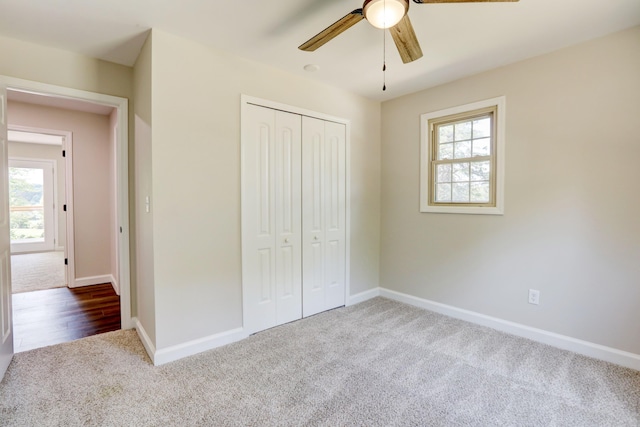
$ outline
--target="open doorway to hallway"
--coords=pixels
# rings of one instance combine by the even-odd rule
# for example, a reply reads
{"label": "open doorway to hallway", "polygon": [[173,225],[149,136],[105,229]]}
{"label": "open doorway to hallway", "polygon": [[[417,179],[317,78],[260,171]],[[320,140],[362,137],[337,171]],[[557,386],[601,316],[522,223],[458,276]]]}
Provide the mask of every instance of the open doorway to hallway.
{"label": "open doorway to hallway", "polygon": [[[118,242],[116,174],[117,108],[19,91],[9,90],[8,97],[10,207],[11,249],[14,351],[18,352],[68,341],[121,328],[120,302],[118,282]],[[58,143],[43,144],[47,136],[60,138]]]}
{"label": "open doorway to hallway", "polygon": [[66,195],[65,160],[62,155],[64,137],[60,136],[11,129],[8,133],[9,145],[8,175],[12,286],[12,293],[28,292],[63,287],[67,285],[65,262],[66,233],[67,229],[64,208]]}

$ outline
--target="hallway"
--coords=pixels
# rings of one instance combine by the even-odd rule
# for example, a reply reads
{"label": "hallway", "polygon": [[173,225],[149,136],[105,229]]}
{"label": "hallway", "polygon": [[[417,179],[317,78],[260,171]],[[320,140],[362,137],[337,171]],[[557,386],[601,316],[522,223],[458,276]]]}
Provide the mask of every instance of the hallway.
{"label": "hallway", "polygon": [[35,253],[11,254],[12,290],[13,294],[36,291],[64,287],[66,286],[65,274],[64,255],[64,251],[53,251],[49,252]]}
{"label": "hallway", "polygon": [[102,284],[71,289],[66,287],[39,291],[13,294],[14,349],[15,353],[70,341],[89,336],[120,329],[120,298],[115,292],[111,283]]}

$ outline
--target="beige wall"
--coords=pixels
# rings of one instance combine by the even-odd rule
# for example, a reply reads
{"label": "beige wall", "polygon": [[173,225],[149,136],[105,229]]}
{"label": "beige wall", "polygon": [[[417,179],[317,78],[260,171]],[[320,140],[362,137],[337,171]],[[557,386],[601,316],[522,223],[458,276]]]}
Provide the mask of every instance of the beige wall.
{"label": "beige wall", "polygon": [[62,50],[46,47],[31,43],[0,36],[0,75],[2,75],[83,90],[130,98],[132,85],[131,79],[132,69],[127,67]]}
{"label": "beige wall", "polygon": [[137,302],[135,308],[138,320],[154,345],[156,341],[156,326],[154,276],[153,229],[153,210],[147,213],[145,207],[145,196],[152,196],[151,144],[152,140],[151,103],[152,99],[151,86],[152,59],[151,57],[152,35],[148,36],[134,67],[135,127],[134,181],[136,198],[135,204],[131,204],[136,223],[135,242],[135,265],[137,285],[135,289]]}
{"label": "beige wall", "polygon": [[9,101],[7,110],[9,124],[67,131],[71,131],[73,135],[73,155],[74,227],[75,275],[77,279],[111,274],[111,248],[110,221],[112,206],[110,202],[110,183],[113,179],[113,167],[109,163],[111,141],[109,141],[109,116],[88,113]]}
{"label": "beige wall", "polygon": [[154,30],[152,50],[152,105],[153,127],[152,151],[153,193],[152,197],[155,270],[155,295],[157,326],[157,345],[159,349],[241,327],[242,317],[240,223],[240,94],[246,94],[349,119],[352,123],[351,182],[352,189],[351,286],[353,294],[378,286],[379,218],[380,104],[349,93],[237,58],[193,42]]}
{"label": "beige wall", "polygon": [[[637,127],[640,114],[640,28],[636,28],[384,103],[382,107],[382,231],[381,286],[404,293],[634,353],[640,354],[640,224],[638,220],[640,181],[640,139]],[[505,216],[490,216],[419,213],[419,114],[502,95],[507,95]],[[541,290],[540,306],[527,304],[528,288]]]}
{"label": "beige wall", "polygon": [[9,158],[49,159],[55,161],[56,173],[56,199],[57,231],[55,238],[56,239],[55,248],[63,248],[66,244],[66,214],[63,209],[65,202],[65,163],[62,154],[62,146],[29,143],[9,142],[8,147],[8,152]]}

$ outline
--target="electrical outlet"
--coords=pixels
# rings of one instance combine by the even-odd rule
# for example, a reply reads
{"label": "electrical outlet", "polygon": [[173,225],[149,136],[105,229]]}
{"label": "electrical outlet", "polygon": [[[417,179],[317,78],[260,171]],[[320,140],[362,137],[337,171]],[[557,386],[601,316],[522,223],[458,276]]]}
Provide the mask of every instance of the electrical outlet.
{"label": "electrical outlet", "polygon": [[531,304],[537,305],[539,304],[540,296],[540,291],[538,290],[533,289],[529,289],[528,302]]}

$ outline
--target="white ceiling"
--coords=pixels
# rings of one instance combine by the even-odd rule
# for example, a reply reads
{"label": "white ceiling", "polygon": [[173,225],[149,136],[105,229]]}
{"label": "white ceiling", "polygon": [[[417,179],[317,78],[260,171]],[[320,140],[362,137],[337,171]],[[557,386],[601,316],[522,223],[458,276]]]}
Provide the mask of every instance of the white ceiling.
{"label": "white ceiling", "polygon": [[[386,37],[387,57],[387,92],[382,91],[383,32],[363,21],[313,53],[298,51],[297,46],[352,10],[362,6],[361,0],[273,0],[267,1],[209,0],[0,0],[0,35],[73,51],[129,66],[133,65],[149,28],[155,28],[297,74],[343,88],[375,100],[385,100],[601,36],[640,24],[640,0],[521,0],[517,3],[440,4],[412,4],[409,13],[425,57],[410,64],[402,64],[390,36]],[[312,74],[302,69],[307,64],[317,64],[320,69]]]}

